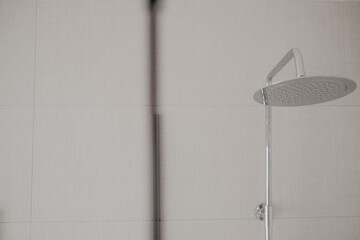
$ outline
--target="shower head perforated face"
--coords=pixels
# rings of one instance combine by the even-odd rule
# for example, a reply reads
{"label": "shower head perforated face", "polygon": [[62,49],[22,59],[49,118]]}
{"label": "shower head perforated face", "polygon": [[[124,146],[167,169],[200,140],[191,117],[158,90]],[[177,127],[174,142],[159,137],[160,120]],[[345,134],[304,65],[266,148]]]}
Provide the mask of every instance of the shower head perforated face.
{"label": "shower head perforated face", "polygon": [[340,98],[354,91],[356,87],[356,83],[353,81],[348,79],[335,77],[317,76],[312,76],[310,77],[302,77],[298,78],[275,83],[261,89],[254,94],[254,100],[261,104],[272,106],[301,106],[322,103]]}

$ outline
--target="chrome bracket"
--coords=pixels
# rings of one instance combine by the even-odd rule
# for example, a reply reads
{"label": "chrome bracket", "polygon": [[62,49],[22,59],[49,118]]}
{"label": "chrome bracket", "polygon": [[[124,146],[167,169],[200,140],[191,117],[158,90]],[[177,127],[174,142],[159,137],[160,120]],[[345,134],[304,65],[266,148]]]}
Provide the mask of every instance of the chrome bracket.
{"label": "chrome bracket", "polygon": [[264,204],[262,203],[260,204],[258,204],[255,209],[254,211],[255,217],[261,221],[263,221],[265,217],[265,211]]}

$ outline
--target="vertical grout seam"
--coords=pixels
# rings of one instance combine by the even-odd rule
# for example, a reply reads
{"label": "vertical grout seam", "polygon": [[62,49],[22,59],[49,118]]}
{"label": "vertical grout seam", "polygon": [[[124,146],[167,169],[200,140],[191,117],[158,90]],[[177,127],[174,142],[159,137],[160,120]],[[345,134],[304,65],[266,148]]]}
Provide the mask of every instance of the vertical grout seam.
{"label": "vertical grout seam", "polygon": [[30,224],[29,239],[31,240],[32,238],[32,228],[33,208],[33,189],[34,169],[34,151],[35,131],[35,109],[36,89],[37,65],[37,34],[38,4],[37,0],[35,0],[35,25],[34,30],[35,34],[34,39],[34,65],[33,86],[33,104],[32,115],[33,113],[32,120],[32,149],[31,164],[31,168],[30,189],[30,209],[29,220]]}

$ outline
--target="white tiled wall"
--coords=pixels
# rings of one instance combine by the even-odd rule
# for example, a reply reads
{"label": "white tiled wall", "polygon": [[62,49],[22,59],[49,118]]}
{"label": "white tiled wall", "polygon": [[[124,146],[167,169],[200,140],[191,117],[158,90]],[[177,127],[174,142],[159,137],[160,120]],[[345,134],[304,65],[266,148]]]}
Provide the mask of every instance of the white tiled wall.
{"label": "white tiled wall", "polygon": [[152,193],[151,170],[151,153],[138,152],[138,149],[144,149],[141,145],[146,141],[145,115],[140,112],[141,108],[136,110],[132,108],[106,107],[37,107],[35,111],[35,140],[34,151],[33,208],[32,221],[88,221],[151,220],[151,199]]}
{"label": "white tiled wall", "polygon": [[360,216],[360,209],[357,205],[360,201],[360,193],[359,189],[360,179],[360,163],[359,159],[360,151],[360,108],[356,106],[335,106],[331,107],[316,106],[312,107],[286,108],[274,109],[273,142],[273,162],[274,177],[273,200],[278,204],[274,213],[277,217],[303,217]]}
{"label": "white tiled wall", "polygon": [[[0,0],[0,240],[88,239],[153,239],[151,154],[149,109],[147,16],[145,0],[126,1],[120,0]],[[266,74],[291,47],[299,47],[303,52],[306,72],[310,75],[336,75],[351,78],[360,83],[360,3],[356,1],[226,1],[204,0],[184,1],[168,0],[162,2],[159,18],[159,83],[161,123],[161,165],[162,239],[263,239],[263,225],[253,217],[253,208],[264,199],[264,109],[252,100],[252,93],[264,85]],[[340,100],[318,106],[274,109],[274,153],[274,235],[276,239],[356,240],[360,234],[360,160],[360,93],[357,89],[353,94]],[[276,80],[293,77],[293,66],[288,65]]]}
{"label": "white tiled wall", "polygon": [[152,209],[152,185],[150,131],[147,84],[146,6],[143,1],[102,1],[0,0],[0,53],[1,59],[0,106],[0,154],[1,158],[0,205],[0,239],[139,239],[151,239],[153,234]]}
{"label": "white tiled wall", "polygon": [[32,239],[41,240],[46,240],[50,239],[57,240],[61,240],[65,239],[70,240],[76,240],[80,239],[95,240],[104,239],[113,240],[124,239],[137,240],[152,239],[152,224],[148,221],[138,221],[128,222],[86,222],[76,223],[72,222],[50,223],[34,223],[32,229]]}
{"label": "white tiled wall", "polygon": [[[235,240],[240,239],[254,239],[259,240],[264,239],[263,232],[263,224],[254,219],[249,220],[233,219],[229,220],[175,221],[169,221],[164,223],[164,238],[169,240],[192,239],[208,239],[212,240],[223,239]],[[328,218],[324,219],[308,218],[293,218],[291,219],[275,219],[273,229],[273,235],[274,239],[292,239],[299,240],[303,239],[316,240],[320,239],[333,240],[342,239],[353,240],[357,240],[360,233],[360,218]]]}
{"label": "white tiled wall", "polygon": [[104,1],[94,0],[37,0],[37,32],[36,105],[144,105],[146,100],[147,79],[146,42],[146,12],[144,8],[145,4],[142,0],[128,1],[108,0]]}
{"label": "white tiled wall", "polygon": [[251,107],[171,107],[163,109],[162,132],[162,161],[163,214],[164,220],[188,219],[249,218],[253,217],[254,204],[263,200],[263,165],[261,161],[255,161],[263,156],[262,150],[264,135],[262,108]]}

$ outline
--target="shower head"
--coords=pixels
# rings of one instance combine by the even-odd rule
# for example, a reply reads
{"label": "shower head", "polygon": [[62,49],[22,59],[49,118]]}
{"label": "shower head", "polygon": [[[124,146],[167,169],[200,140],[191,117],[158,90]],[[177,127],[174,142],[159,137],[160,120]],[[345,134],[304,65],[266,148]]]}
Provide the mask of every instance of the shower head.
{"label": "shower head", "polygon": [[272,84],[257,91],[254,95],[254,100],[259,103],[272,106],[301,106],[322,103],[340,98],[354,91],[356,87],[356,83],[354,81],[344,78],[320,76],[312,76],[310,77],[301,77]]}
{"label": "shower head", "polygon": [[[321,76],[317,76],[305,77],[305,72],[302,57],[300,50],[294,48],[289,51],[271,71],[266,78],[266,85],[267,86],[254,93],[254,100],[259,103],[266,105],[265,110],[265,141],[266,145],[265,150],[265,202],[257,205],[255,212],[257,218],[264,221],[265,229],[265,240],[272,240],[272,223],[273,219],[272,208],[272,153],[272,106],[301,106],[327,102],[344,96],[354,91],[357,84],[353,81],[345,78]],[[294,59],[296,74],[297,77],[294,79],[273,83],[272,82],[273,77],[292,59]]]}
{"label": "shower head", "polygon": [[[353,81],[345,78],[324,76],[317,76],[305,77],[304,67],[301,53],[299,49],[294,48],[289,51],[267,76],[266,83],[266,87],[259,90],[254,94],[254,100],[259,103],[270,106],[301,106],[322,103],[340,98],[354,91],[356,87],[356,83]],[[297,78],[271,84],[272,79],[292,58],[294,60]]]}

